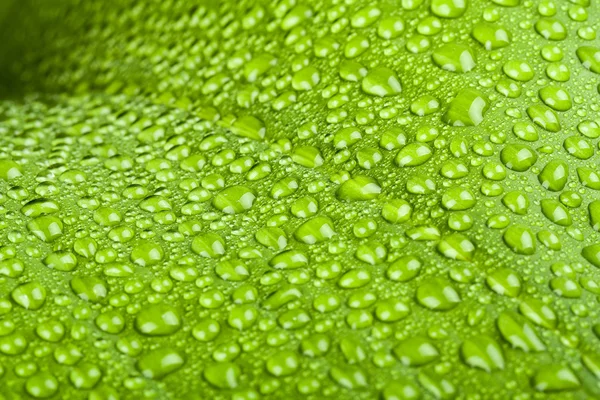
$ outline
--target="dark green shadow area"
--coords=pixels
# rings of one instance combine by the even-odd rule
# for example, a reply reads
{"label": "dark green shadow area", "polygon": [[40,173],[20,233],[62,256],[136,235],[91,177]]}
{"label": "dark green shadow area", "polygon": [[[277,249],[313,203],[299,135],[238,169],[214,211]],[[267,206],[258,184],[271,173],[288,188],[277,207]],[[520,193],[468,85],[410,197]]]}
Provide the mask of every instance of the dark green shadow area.
{"label": "dark green shadow area", "polygon": [[[135,28],[135,22],[129,14],[120,20],[120,10],[140,9],[140,3],[136,0],[108,0],[92,3],[81,0],[0,0],[0,100],[18,99],[30,94],[48,96],[57,94],[75,96],[91,93],[139,95],[144,94],[154,96],[166,88],[159,88],[162,79],[156,75],[156,60],[164,58],[164,54],[132,54],[127,44],[134,42],[139,35]],[[220,2],[213,0],[200,0],[197,5],[183,6],[179,13],[193,13],[199,6],[217,10]],[[158,31],[149,34],[150,47],[162,41]],[[207,27],[197,29],[197,40],[201,42],[207,38]],[[101,29],[101,33],[90,30]]]}
{"label": "dark green shadow area", "polygon": [[36,50],[40,46],[42,29],[40,16],[34,3],[41,3],[30,0],[5,0],[0,3],[0,99],[5,99],[19,97],[24,94],[23,83],[15,66],[24,62],[24,58]]}
{"label": "dark green shadow area", "polygon": [[[108,58],[109,49],[103,41],[88,41],[86,35],[94,21],[104,21],[106,15],[113,7],[118,9],[119,2],[111,0],[101,2],[92,7],[84,7],[81,0],[2,0],[0,4],[0,100],[17,99],[32,93],[39,95],[65,94],[69,95],[90,92],[106,91],[107,82],[116,80],[130,82],[139,87],[145,86],[152,88],[148,75],[140,65],[139,60],[129,63],[117,56],[113,59]],[[131,39],[130,32],[126,30],[115,32],[109,39],[122,44]],[[73,71],[83,72],[77,79],[73,79]],[[129,5],[135,5],[134,1],[128,1]]]}

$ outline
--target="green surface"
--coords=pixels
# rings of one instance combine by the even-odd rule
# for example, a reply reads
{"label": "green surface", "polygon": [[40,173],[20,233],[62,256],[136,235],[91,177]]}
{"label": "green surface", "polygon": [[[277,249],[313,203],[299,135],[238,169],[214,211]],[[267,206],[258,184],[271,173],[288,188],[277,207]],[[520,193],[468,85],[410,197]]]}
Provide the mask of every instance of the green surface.
{"label": "green surface", "polygon": [[600,395],[600,239],[599,99],[600,45],[596,36],[600,9],[589,1],[459,0],[233,2],[165,1],[79,1],[5,2],[0,9],[0,56],[0,399],[260,399],[599,399]]}

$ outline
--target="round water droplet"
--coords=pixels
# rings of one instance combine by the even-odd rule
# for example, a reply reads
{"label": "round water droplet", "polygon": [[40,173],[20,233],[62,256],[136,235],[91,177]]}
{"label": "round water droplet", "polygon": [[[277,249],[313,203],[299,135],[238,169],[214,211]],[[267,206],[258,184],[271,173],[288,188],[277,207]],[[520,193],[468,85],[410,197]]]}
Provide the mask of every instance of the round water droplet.
{"label": "round water droplet", "polygon": [[151,379],[159,379],[180,369],[185,363],[185,358],[182,353],[172,348],[164,347],[149,352],[143,355],[139,360],[137,364],[138,369],[144,377]]}
{"label": "round water droplet", "polygon": [[534,76],[534,72],[532,67],[525,61],[521,60],[510,60],[503,65],[503,70],[506,75],[512,79],[519,81],[524,82],[531,80]]}
{"label": "round water droplet", "polygon": [[580,387],[580,381],[571,369],[562,365],[548,365],[540,368],[537,372],[533,379],[532,385],[540,392],[550,392],[574,390]]}
{"label": "round water droplet", "polygon": [[433,343],[433,342],[424,337],[416,336],[403,341],[393,349],[395,356],[406,366],[421,366],[434,361],[439,358],[440,354],[439,350]]}
{"label": "round water droplet", "polygon": [[38,310],[44,305],[47,292],[45,287],[38,282],[30,282],[21,285],[12,290],[11,297],[18,305],[28,310]]}
{"label": "round water droplet", "polygon": [[453,72],[462,73],[471,71],[476,65],[475,58],[475,54],[471,48],[467,45],[463,44],[450,43],[444,45],[433,52],[432,57],[435,64],[442,69]]}
{"label": "round water droplet", "polygon": [[2,159],[0,162],[0,178],[4,180],[11,180],[23,175],[22,174],[22,168],[15,162],[11,160]]}
{"label": "round water droplet", "polygon": [[432,278],[419,286],[416,295],[417,300],[422,306],[435,311],[446,311],[455,308],[461,301],[459,294],[449,282],[442,278]]}
{"label": "round water droplet", "polygon": [[178,311],[172,306],[165,304],[155,304],[143,309],[135,318],[135,329],[142,334],[149,336],[163,336],[170,335],[178,331],[182,324],[182,319]]}
{"label": "round water droplet", "polygon": [[515,171],[520,172],[526,171],[534,165],[538,157],[536,152],[527,145],[513,144],[509,144],[502,149],[500,156],[502,163],[508,168]]}
{"label": "round water droplet", "polygon": [[232,186],[225,189],[215,196],[212,203],[214,207],[228,214],[237,214],[248,210],[251,208],[256,197],[250,189],[244,186]]}
{"label": "round water droplet", "polygon": [[382,67],[376,67],[369,71],[362,81],[362,88],[364,92],[371,95],[383,97],[395,95],[400,93],[402,89],[400,81],[395,72],[388,68]]}
{"label": "round water droplet", "polygon": [[446,209],[454,211],[464,210],[468,209],[472,207],[476,204],[476,200],[474,194],[467,189],[458,187],[454,187],[446,191],[442,197],[442,204]]}
{"label": "round water droplet", "polygon": [[25,388],[28,394],[35,398],[39,398],[41,399],[50,397],[57,393],[59,387],[59,383],[55,376],[48,372],[39,372],[28,378],[25,384]]}
{"label": "round water droplet", "polygon": [[433,150],[426,144],[422,143],[412,143],[402,148],[398,153],[395,159],[396,164],[401,167],[413,167],[422,165],[426,162],[431,158],[433,154]]}
{"label": "round water droplet", "polygon": [[512,225],[504,232],[503,238],[507,246],[515,253],[525,255],[533,255],[536,250],[536,243],[534,235],[530,228],[524,225]]}
{"label": "round water droplet", "polygon": [[269,373],[277,377],[290,375],[296,372],[299,366],[299,359],[296,353],[292,351],[282,351],[268,358],[266,363],[266,367]]}
{"label": "round water droplet", "polygon": [[505,361],[502,349],[498,343],[492,338],[486,335],[480,335],[465,341],[461,347],[461,354],[466,364],[472,367],[481,369],[489,373],[495,370],[502,370],[505,366]]}
{"label": "round water droplet", "polygon": [[501,26],[485,22],[481,22],[474,25],[472,32],[472,36],[487,50],[494,50],[508,46],[512,40],[512,36],[508,30]]}
{"label": "round water droplet", "polygon": [[463,15],[466,10],[468,5],[467,0],[432,0],[431,7],[431,12],[435,15],[439,17],[446,18],[457,18]]}
{"label": "round water droplet", "polygon": [[559,41],[563,40],[567,37],[567,32],[566,28],[563,23],[558,20],[554,18],[540,18],[535,24],[535,29],[537,33],[546,39],[550,40]]}
{"label": "round water droplet", "polygon": [[490,106],[489,101],[484,94],[474,89],[463,89],[458,94],[451,102],[447,110],[443,116],[442,121],[451,126],[477,126],[483,121],[485,113],[486,113]]}
{"label": "round water droplet", "polygon": [[368,176],[358,175],[342,183],[335,195],[341,200],[352,201],[360,201],[371,200],[377,198],[381,192],[381,188],[378,184],[376,180]]}

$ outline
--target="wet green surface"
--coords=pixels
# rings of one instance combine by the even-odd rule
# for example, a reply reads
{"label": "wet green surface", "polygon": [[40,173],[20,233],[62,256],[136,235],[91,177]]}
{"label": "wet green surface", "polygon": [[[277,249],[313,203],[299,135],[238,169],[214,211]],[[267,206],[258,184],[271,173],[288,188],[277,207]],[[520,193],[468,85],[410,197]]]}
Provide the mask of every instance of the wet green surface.
{"label": "wet green surface", "polygon": [[396,399],[600,399],[600,173],[598,167],[600,46],[596,38],[598,5],[587,1],[430,0],[318,2],[286,0],[279,2],[118,1],[90,2],[6,2],[0,12],[3,59],[0,110],[0,399]]}

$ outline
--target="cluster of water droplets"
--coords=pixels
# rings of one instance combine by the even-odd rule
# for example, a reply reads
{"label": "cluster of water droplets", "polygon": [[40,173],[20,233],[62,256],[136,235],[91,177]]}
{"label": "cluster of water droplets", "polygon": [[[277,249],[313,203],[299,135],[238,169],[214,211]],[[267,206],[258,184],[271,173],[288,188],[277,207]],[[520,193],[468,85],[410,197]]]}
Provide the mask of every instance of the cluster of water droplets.
{"label": "cluster of water droplets", "polygon": [[267,5],[241,2],[210,6],[171,1],[151,6],[128,1],[108,9],[95,2],[69,2],[37,11],[44,30],[40,47],[13,64],[29,94],[24,100],[0,102],[0,398],[121,399],[291,398],[396,399],[582,399],[600,396],[600,215],[598,155],[600,47],[595,43],[597,6],[586,1],[448,0],[381,2],[301,2],[286,0]]}

